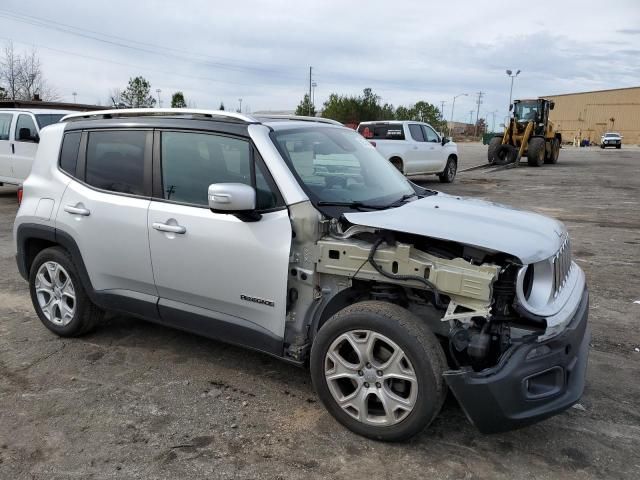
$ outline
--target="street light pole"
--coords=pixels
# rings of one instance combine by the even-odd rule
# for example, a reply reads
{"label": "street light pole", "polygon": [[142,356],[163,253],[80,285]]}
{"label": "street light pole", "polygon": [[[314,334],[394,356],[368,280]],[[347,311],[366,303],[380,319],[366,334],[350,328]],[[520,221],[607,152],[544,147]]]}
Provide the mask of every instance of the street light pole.
{"label": "street light pole", "polygon": [[242,113],[242,98],[238,98],[239,104],[239,108],[238,113]]}
{"label": "street light pole", "polygon": [[452,131],[454,118],[454,114],[455,102],[458,97],[463,96],[468,96],[468,94],[467,93],[463,93],[453,97],[452,107],[452,111],[450,121],[449,135],[453,140],[453,135]]}
{"label": "street light pole", "polygon": [[521,70],[517,70],[515,74],[511,74],[514,73],[510,70],[506,70],[506,73],[511,79],[510,95],[509,100],[509,107],[511,106],[512,102],[512,96],[514,80],[521,72]]}
{"label": "street light pole", "polygon": [[161,98],[160,96],[161,90],[162,89],[158,88],[156,90],[158,101],[158,107],[161,108],[162,106]]}

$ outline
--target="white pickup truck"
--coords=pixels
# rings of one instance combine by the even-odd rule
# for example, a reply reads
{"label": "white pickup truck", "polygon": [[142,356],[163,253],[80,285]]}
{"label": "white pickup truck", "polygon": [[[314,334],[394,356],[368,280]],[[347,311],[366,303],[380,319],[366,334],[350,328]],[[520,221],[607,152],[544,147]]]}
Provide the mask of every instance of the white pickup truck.
{"label": "white pickup truck", "polygon": [[415,121],[375,121],[359,123],[358,132],[373,144],[380,153],[400,171],[407,176],[429,174],[437,174],[442,183],[452,183],[457,172],[458,156],[457,145],[445,137],[440,136],[429,124]]}

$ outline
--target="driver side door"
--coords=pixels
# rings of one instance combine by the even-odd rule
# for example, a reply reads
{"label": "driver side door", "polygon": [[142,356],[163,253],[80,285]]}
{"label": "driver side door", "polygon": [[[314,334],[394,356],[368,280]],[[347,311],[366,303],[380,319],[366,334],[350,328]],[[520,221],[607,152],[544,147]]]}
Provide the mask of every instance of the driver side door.
{"label": "driver side door", "polygon": [[[221,134],[178,131],[163,131],[155,133],[154,170],[154,197],[149,207],[148,228],[154,279],[160,299],[158,304],[161,320],[170,326],[281,355],[283,342],[289,257],[292,234],[288,211],[267,169],[248,139]],[[208,186],[214,183],[241,183],[254,186],[257,192],[256,201],[261,217],[258,221],[245,221],[231,214],[213,213],[208,206]]]}
{"label": "driver side door", "polygon": [[446,152],[442,144],[439,136],[431,126],[427,125],[421,125],[424,132],[427,147],[426,152],[426,156],[425,173],[438,173],[443,171],[446,165],[447,158],[446,157]]}

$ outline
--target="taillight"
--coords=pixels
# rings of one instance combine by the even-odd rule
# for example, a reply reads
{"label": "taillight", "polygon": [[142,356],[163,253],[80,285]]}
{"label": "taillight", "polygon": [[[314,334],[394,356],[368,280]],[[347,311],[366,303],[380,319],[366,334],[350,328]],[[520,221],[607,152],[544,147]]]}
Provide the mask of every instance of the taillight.
{"label": "taillight", "polygon": [[372,146],[376,147],[376,142],[374,141],[369,141],[369,142]]}
{"label": "taillight", "polygon": [[19,187],[17,191],[18,206],[19,205],[20,205],[22,201],[23,195],[23,188],[21,187]]}

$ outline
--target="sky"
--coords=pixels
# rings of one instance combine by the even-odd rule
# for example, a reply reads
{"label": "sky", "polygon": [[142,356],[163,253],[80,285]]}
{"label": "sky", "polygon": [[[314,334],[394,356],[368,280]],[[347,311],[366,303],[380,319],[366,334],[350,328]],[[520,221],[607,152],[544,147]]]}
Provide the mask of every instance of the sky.
{"label": "sky", "polygon": [[479,117],[500,122],[507,113],[511,81],[504,70],[522,70],[514,82],[513,98],[520,98],[640,85],[640,0],[590,1],[540,1],[533,3],[486,0],[482,2],[406,0],[356,2],[344,0],[265,1],[147,0],[3,0],[0,4],[0,43],[11,40],[17,50],[37,49],[46,79],[63,101],[73,101],[73,91],[78,103],[107,104],[111,89],[124,89],[130,77],[142,75],[151,82],[154,95],[159,88],[163,106],[169,106],[171,93],[181,89],[190,103],[200,108],[217,108],[222,101],[228,109],[238,107],[242,98],[242,111],[293,110],[309,88],[309,66],[313,66],[314,96],[318,109],[331,93],[358,95],[367,86],[392,105],[410,105],[421,99],[440,107],[444,101],[444,117],[451,120],[453,97],[466,93],[455,100],[454,121],[469,121],[471,110],[475,121],[478,91],[483,93]]}

